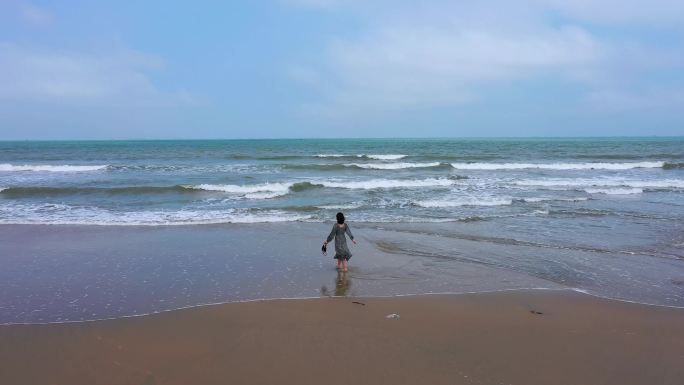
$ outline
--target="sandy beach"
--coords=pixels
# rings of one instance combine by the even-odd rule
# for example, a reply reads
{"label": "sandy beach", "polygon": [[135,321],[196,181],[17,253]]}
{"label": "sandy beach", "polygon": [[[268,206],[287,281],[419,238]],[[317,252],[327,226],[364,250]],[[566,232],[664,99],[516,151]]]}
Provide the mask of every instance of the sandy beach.
{"label": "sandy beach", "polygon": [[[684,372],[684,310],[606,300],[567,290],[522,290],[490,293],[379,298],[332,298],[260,301],[208,306],[115,320],[41,325],[8,325],[0,327],[0,384],[349,384],[681,384]],[[395,313],[401,318],[388,320],[387,315]]]}

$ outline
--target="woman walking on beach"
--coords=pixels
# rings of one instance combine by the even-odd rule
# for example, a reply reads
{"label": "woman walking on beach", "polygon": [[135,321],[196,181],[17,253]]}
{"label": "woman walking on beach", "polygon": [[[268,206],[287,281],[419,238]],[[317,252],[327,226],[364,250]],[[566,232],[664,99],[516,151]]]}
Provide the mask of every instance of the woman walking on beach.
{"label": "woman walking on beach", "polygon": [[337,259],[337,269],[344,272],[348,272],[348,261],[352,255],[348,248],[346,241],[345,233],[347,234],[354,244],[356,244],[354,237],[350,230],[349,226],[345,222],[344,213],[338,212],[336,216],[337,222],[333,227],[327,239],[324,243],[325,247],[334,237],[335,241],[335,254],[334,259]]}

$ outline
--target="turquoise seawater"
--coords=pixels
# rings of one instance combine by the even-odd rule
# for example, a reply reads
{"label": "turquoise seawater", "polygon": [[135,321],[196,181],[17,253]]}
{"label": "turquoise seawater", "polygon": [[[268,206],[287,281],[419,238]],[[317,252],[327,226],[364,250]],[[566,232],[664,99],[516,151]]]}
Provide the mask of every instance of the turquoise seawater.
{"label": "turquoise seawater", "polygon": [[338,210],[347,211],[355,221],[376,222],[432,222],[483,219],[500,216],[537,216],[548,218],[559,211],[581,215],[588,210],[603,210],[617,215],[625,211],[656,216],[671,212],[681,199],[684,182],[684,138],[606,138],[602,139],[559,139],[297,140],[169,141],[35,142],[0,142],[0,223],[159,225],[239,222],[310,221],[328,220]]}

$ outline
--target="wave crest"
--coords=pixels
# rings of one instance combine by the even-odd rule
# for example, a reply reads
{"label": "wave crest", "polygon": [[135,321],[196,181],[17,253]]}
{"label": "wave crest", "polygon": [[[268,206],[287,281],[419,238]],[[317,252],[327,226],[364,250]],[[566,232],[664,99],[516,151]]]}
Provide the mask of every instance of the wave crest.
{"label": "wave crest", "polygon": [[470,170],[511,170],[534,169],[561,170],[590,170],[594,169],[611,170],[625,170],[639,168],[664,168],[665,162],[657,161],[659,162],[641,162],[619,163],[538,163],[450,163],[455,169]]}
{"label": "wave crest", "polygon": [[17,197],[34,196],[57,196],[77,194],[152,194],[172,192],[186,192],[189,191],[182,186],[137,186],[115,187],[105,188],[107,187],[43,187],[39,186],[35,187],[18,187],[10,187],[0,188],[0,193]]}
{"label": "wave crest", "polygon": [[314,182],[326,187],[352,189],[368,189],[366,190],[379,189],[408,188],[425,187],[445,187],[455,184],[455,180],[447,178],[425,178],[427,179],[413,180],[376,179],[361,181],[328,181]]}
{"label": "wave crest", "polygon": [[12,204],[14,205],[0,205],[0,224],[53,224],[78,225],[147,226],[185,225],[206,224],[289,222],[307,220],[312,216],[289,213],[281,210],[259,210],[239,209],[217,210],[203,210],[181,209],[173,211],[138,211],[132,212],[114,211],[96,207],[72,206],[60,204]]}
{"label": "wave crest", "polygon": [[11,172],[24,172],[28,171],[41,172],[77,172],[98,171],[108,169],[110,165],[22,165],[0,164],[0,171]]}
{"label": "wave crest", "polygon": [[181,187],[189,189],[209,191],[224,192],[243,196],[249,199],[264,199],[273,198],[285,195],[291,192],[298,192],[325,187],[330,188],[357,189],[367,190],[380,189],[412,188],[423,187],[444,187],[454,185],[457,179],[451,178],[428,178],[419,180],[383,179],[375,179],[362,181],[326,180],[315,180],[296,182],[267,183],[256,185],[225,185],[205,184],[186,186]]}
{"label": "wave crest", "polygon": [[643,193],[643,188],[589,188],[583,190],[586,192],[592,194],[620,195],[625,195],[638,194]]}
{"label": "wave crest", "polygon": [[368,155],[364,155],[362,156],[369,159],[380,160],[396,160],[405,158],[408,155],[398,154],[369,154]]}
{"label": "wave crest", "polygon": [[426,208],[445,208],[450,207],[473,206],[489,206],[510,205],[513,203],[513,199],[509,198],[459,198],[461,199],[443,200],[427,200],[414,202],[415,205]]}
{"label": "wave crest", "polygon": [[223,192],[241,195],[248,199],[266,199],[278,197],[287,194],[294,183],[265,183],[258,185],[227,185],[205,184],[186,186],[182,186],[189,189],[192,189],[210,191]]}
{"label": "wave crest", "polygon": [[318,154],[314,157],[323,158],[363,158],[377,160],[396,160],[404,158],[408,156],[404,154],[360,154],[356,155],[334,154]]}
{"label": "wave crest", "polygon": [[440,162],[418,163],[412,163],[400,162],[398,163],[354,163],[344,164],[348,167],[353,167],[367,169],[387,170],[391,170],[413,168],[425,168],[438,167],[444,165]]}
{"label": "wave crest", "polygon": [[675,179],[655,180],[651,181],[645,180],[631,180],[614,178],[612,179],[580,179],[554,179],[532,180],[523,180],[515,181],[514,184],[522,186],[529,186],[569,188],[618,187],[649,189],[684,189],[684,180]]}

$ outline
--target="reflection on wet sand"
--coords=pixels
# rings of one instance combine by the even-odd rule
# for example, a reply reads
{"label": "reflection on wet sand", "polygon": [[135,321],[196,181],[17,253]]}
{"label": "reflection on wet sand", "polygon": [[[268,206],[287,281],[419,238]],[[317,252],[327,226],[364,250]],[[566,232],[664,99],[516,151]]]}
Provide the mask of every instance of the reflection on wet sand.
{"label": "reflection on wet sand", "polygon": [[350,294],[350,289],[352,285],[352,281],[349,276],[347,272],[338,271],[335,281],[335,288],[333,293],[325,285],[321,287],[321,296],[346,296]]}

